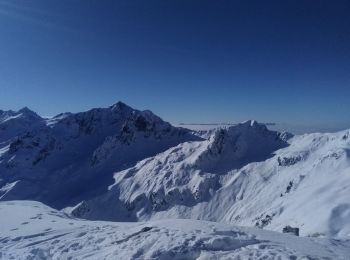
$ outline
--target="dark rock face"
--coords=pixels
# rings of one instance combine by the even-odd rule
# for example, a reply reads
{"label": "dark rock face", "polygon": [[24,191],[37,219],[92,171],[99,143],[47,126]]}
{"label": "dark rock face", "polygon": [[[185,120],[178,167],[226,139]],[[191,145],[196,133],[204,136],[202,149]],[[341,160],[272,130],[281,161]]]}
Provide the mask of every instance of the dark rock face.
{"label": "dark rock face", "polygon": [[9,153],[11,154],[15,153],[21,146],[23,143],[23,141],[22,140],[18,138],[19,139],[17,139],[11,143],[10,142]]}
{"label": "dark rock face", "polygon": [[283,158],[279,157],[277,158],[278,162],[278,165],[281,166],[291,166],[305,159],[305,156],[297,155],[299,156],[291,157],[281,157]]}
{"label": "dark rock face", "polygon": [[137,117],[135,121],[135,125],[136,129],[140,131],[144,131],[146,130],[149,123],[147,121],[144,117],[140,115],[140,116]]}
{"label": "dark rock face", "polygon": [[264,216],[266,217],[263,217],[263,214],[260,218],[256,219],[258,220],[255,224],[255,226],[259,228],[263,228],[270,224],[272,220],[275,215],[276,214],[268,215],[268,214]]}
{"label": "dark rock face", "polygon": [[282,231],[283,233],[287,233],[292,234],[296,236],[299,236],[299,228],[294,228],[288,225],[289,226],[285,226]]}
{"label": "dark rock face", "polygon": [[292,187],[293,187],[293,181],[290,181],[286,189],[286,192],[284,193],[289,193],[290,192]]}

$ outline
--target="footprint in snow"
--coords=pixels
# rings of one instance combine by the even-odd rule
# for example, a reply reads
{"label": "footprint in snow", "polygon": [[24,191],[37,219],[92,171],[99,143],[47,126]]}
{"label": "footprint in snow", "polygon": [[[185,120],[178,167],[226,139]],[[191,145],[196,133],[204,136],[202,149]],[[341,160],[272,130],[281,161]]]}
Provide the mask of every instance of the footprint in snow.
{"label": "footprint in snow", "polygon": [[37,214],[36,216],[32,217],[29,218],[31,219],[42,219],[42,214]]}
{"label": "footprint in snow", "polygon": [[84,232],[82,232],[77,235],[78,238],[86,235],[88,233]]}
{"label": "footprint in snow", "polygon": [[25,225],[30,223],[28,222],[25,222],[21,223],[21,225]]}
{"label": "footprint in snow", "polygon": [[96,243],[101,243],[106,239],[104,238],[100,238],[96,240]]}
{"label": "footprint in snow", "polygon": [[72,244],[68,247],[74,250],[81,248],[83,247],[81,246],[80,245],[80,244],[76,242],[77,243],[74,243]]}

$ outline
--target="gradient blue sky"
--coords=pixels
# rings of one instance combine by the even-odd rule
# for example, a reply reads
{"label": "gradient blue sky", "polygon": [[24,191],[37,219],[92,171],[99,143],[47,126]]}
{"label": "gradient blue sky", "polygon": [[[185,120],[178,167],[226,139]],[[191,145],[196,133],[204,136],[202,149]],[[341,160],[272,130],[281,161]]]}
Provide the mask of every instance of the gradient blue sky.
{"label": "gradient blue sky", "polygon": [[177,1],[161,0],[155,1],[41,0],[1,0],[0,5],[0,109],[17,109],[26,105],[42,115],[52,115],[66,111],[78,112],[94,107],[108,106],[120,100],[138,109],[150,109],[170,122],[236,122],[251,118],[266,122],[284,122],[295,124],[350,125],[350,1],[318,1],[312,0],[292,1]]}

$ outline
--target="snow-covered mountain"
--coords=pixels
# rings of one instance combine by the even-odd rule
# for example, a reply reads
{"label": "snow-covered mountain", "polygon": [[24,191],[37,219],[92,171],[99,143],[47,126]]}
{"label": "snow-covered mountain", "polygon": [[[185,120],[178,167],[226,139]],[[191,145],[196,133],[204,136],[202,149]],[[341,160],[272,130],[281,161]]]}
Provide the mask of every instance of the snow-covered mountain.
{"label": "snow-covered mountain", "polygon": [[88,221],[74,218],[37,202],[27,201],[13,201],[9,202],[0,202],[1,219],[0,224],[0,259],[16,259],[20,260],[35,259],[106,259],[157,259],[161,260],[174,259],[202,260],[211,259],[242,259],[257,260],[318,259],[322,260],[331,259],[347,260],[350,253],[350,246],[349,241],[343,241],[327,239],[300,237],[248,227],[238,227],[228,224],[194,220],[167,220],[131,223],[122,223],[99,221]]}
{"label": "snow-covered mountain", "polygon": [[99,108],[76,114],[68,113],[62,114],[50,119],[44,119],[28,109],[23,109],[17,112],[8,111],[1,114],[0,128],[1,132],[0,139],[3,140],[0,147],[0,200],[25,199],[37,200],[58,208],[69,206],[102,193],[106,191],[108,186],[113,183],[113,172],[132,166],[141,160],[154,155],[185,141],[200,140],[200,137],[193,134],[188,130],[174,127],[149,111],[139,111],[119,102],[109,108]]}
{"label": "snow-covered mountain", "polygon": [[153,213],[170,210],[175,206],[183,206],[191,208],[200,203],[211,199],[214,194],[222,185],[220,181],[228,170],[238,169],[251,162],[261,161],[271,157],[273,152],[279,148],[287,146],[286,135],[270,131],[265,126],[253,121],[248,121],[236,126],[225,129],[219,129],[211,135],[209,139],[182,143],[152,158],[148,158],[140,162],[134,167],[115,174],[116,183],[110,187],[110,191],[103,195],[90,201],[85,201],[72,212],[77,216],[94,219],[104,219],[122,221],[148,219]]}
{"label": "snow-covered mountain", "polygon": [[25,134],[26,132],[35,130],[45,126],[45,120],[35,113],[26,107],[25,107],[17,111],[8,110],[10,111],[4,111],[0,110],[0,146],[4,142],[8,142],[12,141],[16,137]]}
{"label": "snow-covered mountain", "polygon": [[350,130],[328,134],[311,134],[296,136],[269,131],[265,126],[251,120],[233,127],[217,130],[208,140],[183,143],[151,158],[147,158],[130,168],[114,174],[115,181],[107,193],[88,201],[84,201],[73,210],[73,214],[82,218],[127,221],[149,220],[172,218],[189,218],[232,223],[280,231],[287,225],[299,227],[302,236],[325,236],[343,238],[350,238],[350,151]]}
{"label": "snow-covered mountain", "polygon": [[286,225],[300,228],[301,236],[330,237],[340,239],[350,239],[350,130],[325,134],[318,133],[295,136],[270,130],[264,125],[251,120],[229,127],[197,132],[172,126],[149,111],[138,111],[120,102],[110,107],[94,109],[80,113],[64,113],[46,120],[28,109],[17,111],[1,111],[0,130],[0,200],[35,200],[78,217],[92,220],[133,221],[155,221],[171,218],[195,219],[258,227],[281,232]]}

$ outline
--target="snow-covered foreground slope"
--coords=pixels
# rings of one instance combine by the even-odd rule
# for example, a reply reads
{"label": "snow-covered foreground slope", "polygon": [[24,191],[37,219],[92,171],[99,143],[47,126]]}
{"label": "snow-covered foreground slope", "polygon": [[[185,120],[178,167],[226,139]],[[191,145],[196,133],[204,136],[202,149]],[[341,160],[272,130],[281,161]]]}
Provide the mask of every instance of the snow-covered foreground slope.
{"label": "snow-covered foreground slope", "polygon": [[81,220],[72,218],[64,214],[37,202],[27,201],[13,201],[9,202],[0,202],[0,259],[141,259],[264,259],[350,259],[350,241],[344,241],[315,238],[304,238],[253,228],[236,227],[232,225],[205,221],[189,220],[168,220],[132,223],[123,223]]}
{"label": "snow-covered foreground slope", "polygon": [[[263,228],[281,232],[284,226],[289,225],[300,228],[301,236],[325,236],[337,238],[350,238],[350,131],[327,134],[310,134],[293,137],[268,131],[265,127],[251,121],[227,129],[219,130],[207,141],[187,142],[140,162],[134,167],[114,174],[115,183],[106,194],[80,204],[72,213],[83,218],[124,221],[128,220],[150,220],[172,218],[186,218],[216,221]],[[289,143],[287,147],[283,143],[287,138]]]}

